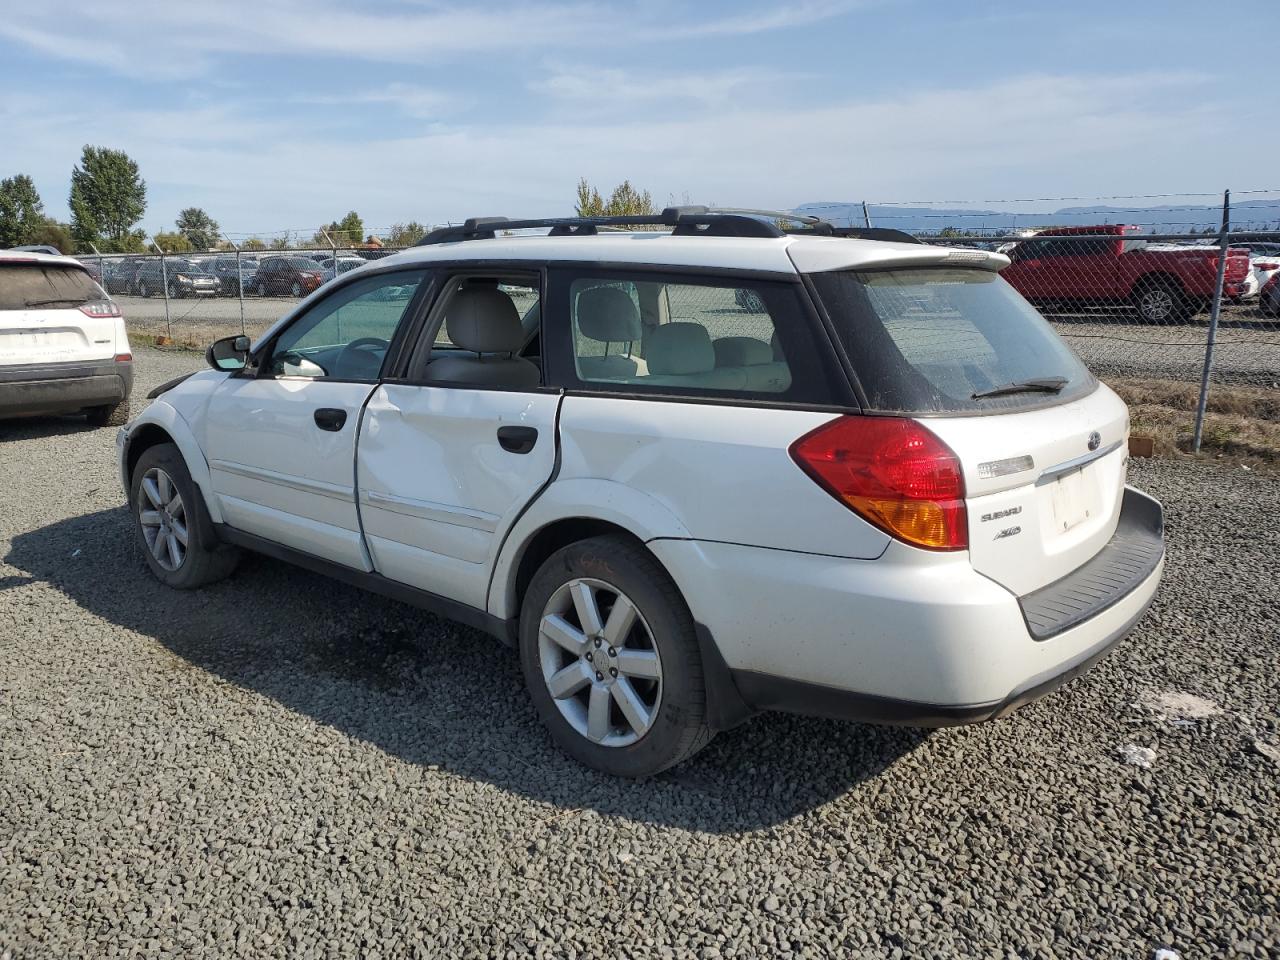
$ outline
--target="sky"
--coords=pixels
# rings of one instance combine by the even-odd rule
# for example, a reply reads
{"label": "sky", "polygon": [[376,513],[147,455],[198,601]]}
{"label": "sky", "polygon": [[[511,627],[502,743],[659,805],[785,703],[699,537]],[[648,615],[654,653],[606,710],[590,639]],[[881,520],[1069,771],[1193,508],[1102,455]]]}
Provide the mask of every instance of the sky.
{"label": "sky", "polygon": [[576,183],[581,176],[605,190],[627,177],[662,205],[670,201],[790,209],[805,202],[970,200],[1206,193],[1280,188],[1280,129],[1269,93],[1275,86],[1274,30],[1232,29],[1203,2],[854,0],[454,3],[429,0],[183,0],[43,0],[7,5],[0,22],[0,176],[31,174],[51,215],[66,219],[70,173],[85,143],[125,150],[138,162],[148,188],[147,231],[170,230],[180,208],[203,206],[232,237],[312,230],[354,208],[372,230],[411,220],[436,224],[477,216],[571,215]]}

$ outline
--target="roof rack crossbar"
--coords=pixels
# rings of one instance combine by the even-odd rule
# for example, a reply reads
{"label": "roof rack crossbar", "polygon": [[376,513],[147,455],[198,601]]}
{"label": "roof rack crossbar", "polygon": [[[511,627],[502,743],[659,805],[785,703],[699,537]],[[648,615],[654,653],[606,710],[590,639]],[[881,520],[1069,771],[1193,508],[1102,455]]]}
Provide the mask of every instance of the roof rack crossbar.
{"label": "roof rack crossbar", "polygon": [[[658,215],[638,215],[544,218],[515,220],[504,217],[468,218],[461,226],[440,227],[427,233],[416,245],[427,245],[481,239],[494,239],[499,231],[548,228],[553,236],[595,235],[600,227],[641,226],[670,226],[676,235],[705,235],[768,238],[783,237],[784,233],[775,223],[759,219],[759,215],[776,216],[768,211],[724,212],[703,206],[676,206],[666,208]],[[779,219],[800,219],[784,213],[776,214]]]}

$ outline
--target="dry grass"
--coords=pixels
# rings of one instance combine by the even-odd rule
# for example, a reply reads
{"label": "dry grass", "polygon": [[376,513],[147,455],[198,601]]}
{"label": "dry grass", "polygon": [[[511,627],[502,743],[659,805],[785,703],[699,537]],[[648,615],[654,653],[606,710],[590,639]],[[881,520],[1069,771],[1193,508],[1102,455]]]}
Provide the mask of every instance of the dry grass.
{"label": "dry grass", "polygon": [[[1230,460],[1271,469],[1280,469],[1280,392],[1273,389],[1210,385],[1200,456]],[[1190,456],[1199,386],[1195,384],[1143,379],[1115,379],[1107,382],[1130,406],[1132,434],[1154,437],[1156,456]]]}

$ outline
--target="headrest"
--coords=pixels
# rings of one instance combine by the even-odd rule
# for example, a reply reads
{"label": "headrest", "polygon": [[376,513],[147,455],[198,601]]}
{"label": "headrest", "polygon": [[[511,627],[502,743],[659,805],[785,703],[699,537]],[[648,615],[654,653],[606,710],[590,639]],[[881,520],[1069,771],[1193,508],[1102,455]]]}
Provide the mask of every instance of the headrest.
{"label": "headrest", "polygon": [[770,345],[759,339],[743,336],[717,338],[713,343],[716,367],[737,366],[749,366],[765,364],[773,361],[773,351]]}
{"label": "headrest", "polygon": [[700,324],[691,322],[671,322],[655,327],[644,343],[644,355],[650,375],[685,375],[709,372],[715,368],[715,352],[706,328]]}
{"label": "headrest", "polygon": [[640,340],[642,335],[641,319],[638,309],[630,295],[621,289],[610,286],[595,286],[582,291],[577,298],[576,313],[578,328],[585,337],[600,342],[628,342]]}
{"label": "headrest", "polygon": [[445,327],[449,340],[458,348],[479,353],[509,353],[517,351],[523,346],[524,336],[518,312],[510,297],[495,288],[487,287],[466,287],[456,294],[447,309]]}

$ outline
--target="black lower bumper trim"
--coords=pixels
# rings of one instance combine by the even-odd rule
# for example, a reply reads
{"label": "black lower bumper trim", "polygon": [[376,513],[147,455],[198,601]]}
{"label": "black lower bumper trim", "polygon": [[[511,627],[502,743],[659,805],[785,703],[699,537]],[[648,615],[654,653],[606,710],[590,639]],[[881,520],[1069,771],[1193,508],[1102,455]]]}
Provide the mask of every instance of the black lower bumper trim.
{"label": "black lower bumper trim", "polygon": [[109,362],[103,363],[74,363],[0,368],[0,416],[18,416],[76,410],[81,408],[118,403],[128,398],[132,389],[133,375],[132,362]]}
{"label": "black lower bumper trim", "polygon": [[1132,488],[1125,488],[1118,524],[1113,537],[1097,554],[1065,577],[1018,599],[1030,635],[1037,641],[1046,640],[1087,620],[1120,601],[1149,576],[1159,563],[1164,553],[1162,507],[1158,501]]}
{"label": "black lower bumper trim", "polygon": [[869,723],[923,727],[945,727],[979,722],[1004,716],[1024,705],[1050,693],[1063,684],[1087,671],[1129,633],[1149,608],[1150,600],[1136,614],[1115,631],[1049,676],[1037,678],[999,702],[965,705],[935,704],[890,698],[839,689],[820,684],[740,670],[732,671],[733,681],[744,701],[753,708]]}

